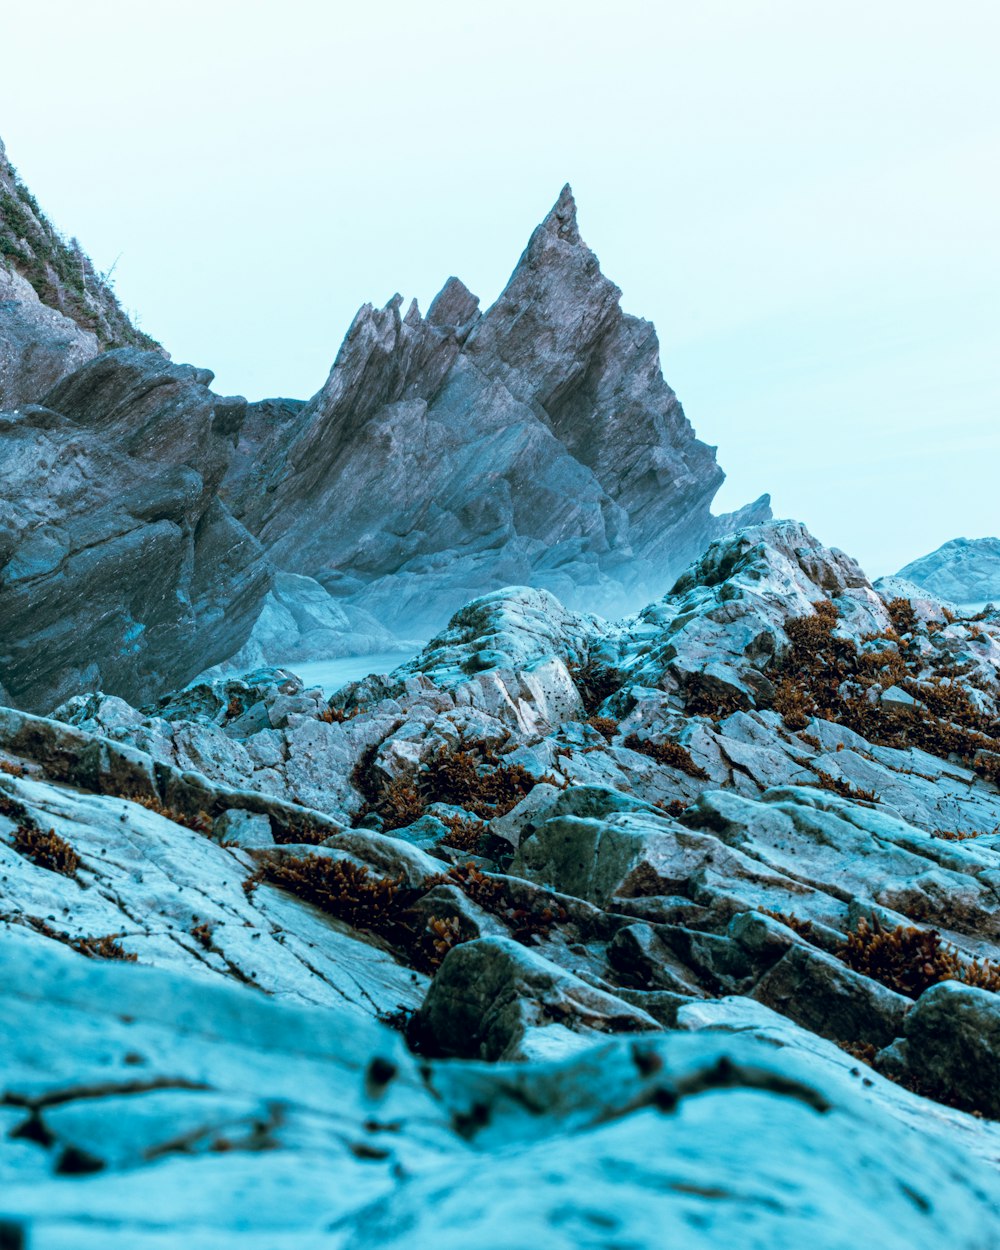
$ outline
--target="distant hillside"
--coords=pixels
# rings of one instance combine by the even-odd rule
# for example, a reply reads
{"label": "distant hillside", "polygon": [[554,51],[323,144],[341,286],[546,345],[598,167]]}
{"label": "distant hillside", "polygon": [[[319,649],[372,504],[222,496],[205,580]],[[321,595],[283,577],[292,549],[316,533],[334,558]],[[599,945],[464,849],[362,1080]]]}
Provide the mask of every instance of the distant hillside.
{"label": "distant hillside", "polygon": [[133,325],[108,283],[96,270],[76,239],[64,239],[44,215],[35,198],[19,177],[7,158],[4,146],[0,139],[0,265],[26,279],[41,303],[72,319],[83,330],[92,332],[101,347],[135,346],[154,350],[159,346],[155,340]]}
{"label": "distant hillside", "polygon": [[55,229],[7,159],[4,147],[0,140],[0,409],[14,410],[38,402],[56,384],[106,349],[131,346],[165,354],[156,342],[132,323],[106,280],[96,270],[76,239],[66,239]]}

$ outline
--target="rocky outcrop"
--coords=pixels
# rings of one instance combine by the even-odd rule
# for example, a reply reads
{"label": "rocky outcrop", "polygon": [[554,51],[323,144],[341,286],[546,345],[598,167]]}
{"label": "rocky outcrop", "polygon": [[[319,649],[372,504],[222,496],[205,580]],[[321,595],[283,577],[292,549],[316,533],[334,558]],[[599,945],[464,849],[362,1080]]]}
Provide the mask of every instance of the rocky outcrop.
{"label": "rocky outcrop", "polygon": [[519,583],[550,590],[568,603],[613,615],[661,588],[717,534],[769,517],[766,498],[730,517],[713,517],[709,506],[723,479],[712,449],[698,441],[660,370],[658,343],[652,326],[620,311],[620,290],[601,273],[597,259],[580,237],[572,195],[568,187],[534,233],[503,294],[485,314],[459,280],[451,278],[423,317],[414,302],[404,314],[399,296],[379,311],[367,305],[358,313],[323,389],[303,409],[279,400],[255,408],[223,490],[228,502],[282,568],[311,576],[390,626],[410,634],[438,627],[464,602],[488,589]]}
{"label": "rocky outcrop", "polygon": [[975,604],[1000,599],[1000,539],[988,537],[977,539],[957,538],[949,541],[935,551],[912,562],[899,572],[898,577],[910,580],[940,598],[961,604]]}
{"label": "rocky outcrop", "polygon": [[[101,1245],[143,1246],[135,1204],[118,1204],[119,1178],[187,1195],[163,1226],[224,1248],[238,1201],[241,1231],[266,1225],[297,1241],[334,1223],[345,1246],[420,1244],[424,1239],[498,1244],[580,1244],[579,1212],[644,1248],[696,1206],[705,1250],[730,1245],[751,1208],[765,1244],[779,1244],[789,1227],[834,1250],[857,1233],[892,1246],[989,1245],[995,1224],[997,1009],[1000,968],[999,618],[960,618],[926,595],[880,594],[854,562],[788,521],[719,539],[663,599],[618,626],[565,608],[542,590],[495,592],[467,605],[421,654],[392,673],[352,683],[329,700],[280,669],[199,683],[140,710],[108,695],[77,696],[50,719],[7,709],[0,718],[0,984],[18,1028],[4,1042],[4,1213],[38,1233],[75,1245],[102,1192]],[[288,1209],[304,1168],[335,1179]],[[388,1020],[421,1055],[418,1062],[371,1018]],[[519,1224],[497,1220],[514,1191]],[[72,1041],[86,1021],[89,1052]]]}
{"label": "rocky outcrop", "polygon": [[158,349],[158,345],[130,322],[107,283],[96,271],[76,240],[65,241],[47,220],[37,202],[12,168],[0,141],[0,411],[36,402],[61,379],[107,347],[130,346]]}
{"label": "rocky outcrop", "polygon": [[158,354],[130,348],[104,352],[46,394],[43,403],[0,415],[4,456],[0,510],[0,683],[8,702],[43,710],[82,690],[101,688],[140,703],[234,653],[246,641],[269,588],[271,575],[258,543],[221,503],[217,494],[245,409],[245,400],[212,394],[210,371],[170,363]]}

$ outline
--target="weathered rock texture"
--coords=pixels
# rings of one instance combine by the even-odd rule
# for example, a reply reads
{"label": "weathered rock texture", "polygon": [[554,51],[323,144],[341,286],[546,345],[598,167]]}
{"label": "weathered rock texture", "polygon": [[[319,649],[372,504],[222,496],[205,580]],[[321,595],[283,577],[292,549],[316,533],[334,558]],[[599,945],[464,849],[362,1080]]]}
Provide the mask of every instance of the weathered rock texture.
{"label": "weathered rock texture", "polygon": [[988,537],[977,539],[957,538],[949,541],[935,551],[912,562],[899,572],[898,576],[909,580],[944,599],[961,604],[985,603],[992,600],[1000,601],[1000,538]]}
{"label": "weathered rock texture", "polygon": [[44,216],[38,204],[9,163],[0,140],[0,410],[36,402],[62,378],[108,346],[158,347],[155,342],[133,325],[120,306],[109,285],[99,276],[75,239],[65,241]]}
{"label": "weathered rock texture", "polygon": [[104,352],[46,394],[43,404],[0,415],[3,458],[0,474],[0,685],[10,702],[42,710],[83,689],[102,688],[141,703],[237,651],[250,632],[270,584],[270,571],[257,542],[220,502],[217,493],[246,407],[244,399],[224,399],[210,392],[211,372],[169,363],[160,354],[129,348]]}
{"label": "weathered rock texture", "polygon": [[[420,655],[389,675],[355,682],[327,701],[281,670],[201,683],[139,710],[109,695],[76,696],[52,719],[0,708],[0,1111],[3,1214],[54,1250],[333,1246],[483,1245],[505,1250],[618,1243],[653,1250],[673,1231],[679,1244],[721,1250],[753,1234],[760,1247],[808,1243],[830,1250],[861,1240],[900,1250],[982,1250],[996,1243],[1000,949],[1000,617],[956,618],[931,597],[881,594],[851,559],[786,521],[716,541],[666,597],[623,626],[565,608],[541,589],[494,592],[466,606]],[[416,1061],[373,1017],[391,1021],[422,1056]]]}
{"label": "weathered rock texture", "polygon": [[716,535],[770,516],[766,496],[738,514],[714,518],[709,507],[724,477],[711,448],[699,442],[661,371],[654,327],[621,311],[619,289],[607,279],[578,232],[575,205],[568,186],[529,242],[501,297],[484,315],[461,281],[451,278],[423,317],[414,302],[404,316],[399,295],[379,311],[367,305],[358,313],[323,389],[304,407],[274,400],[252,408],[223,490],[235,513],[258,537],[279,567],[311,576],[406,634],[436,628],[469,597],[504,585],[525,584],[552,590],[568,603],[612,614],[668,586],[673,576]]}

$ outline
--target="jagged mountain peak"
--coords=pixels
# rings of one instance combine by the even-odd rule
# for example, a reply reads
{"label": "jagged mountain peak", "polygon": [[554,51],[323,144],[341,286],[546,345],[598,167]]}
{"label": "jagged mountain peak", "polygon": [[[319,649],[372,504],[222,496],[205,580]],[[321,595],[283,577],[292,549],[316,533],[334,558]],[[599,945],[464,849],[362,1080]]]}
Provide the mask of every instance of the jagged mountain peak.
{"label": "jagged mountain peak", "polygon": [[282,568],[320,579],[391,625],[417,631],[437,629],[466,598],[516,581],[551,590],[573,604],[617,613],[668,587],[673,576],[714,537],[735,525],[770,517],[766,496],[729,519],[712,517],[709,505],[724,477],[712,449],[699,441],[661,372],[654,327],[621,311],[621,293],[580,235],[574,196],[568,183],[529,241],[500,296],[485,312],[463,282],[451,276],[422,318],[414,305],[404,318],[397,297],[379,311],[367,304],[355,318],[325,385],[294,420],[258,427],[252,410],[242,436],[255,444],[254,456],[238,456],[224,489],[229,502]]}
{"label": "jagged mountain peak", "polygon": [[577,222],[577,205],[571,186],[568,181],[563,187],[554,205],[541,224],[540,228],[570,244],[582,244]]}

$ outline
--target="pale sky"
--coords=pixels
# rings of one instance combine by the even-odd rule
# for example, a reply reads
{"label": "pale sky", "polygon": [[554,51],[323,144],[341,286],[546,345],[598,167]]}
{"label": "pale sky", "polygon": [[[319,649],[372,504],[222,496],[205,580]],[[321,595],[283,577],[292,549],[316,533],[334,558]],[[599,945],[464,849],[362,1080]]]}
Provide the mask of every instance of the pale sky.
{"label": "pale sky", "polygon": [[489,303],[500,292],[530,233],[568,179],[576,192],[582,234],[623,292],[623,307],[656,323],[665,375],[729,476],[716,509],[732,508],[770,490],[777,515],[802,518],[822,540],[852,552],[872,575],[889,572],[952,537],[1000,533],[997,475],[1000,464],[1000,7],[995,0],[848,0],[833,6],[781,0],[454,3],[192,0],[34,0],[5,8],[0,33],[0,130],[10,157],[59,229],[78,236],[101,270],[112,266],[119,298],[177,358],[213,368],[221,392],[307,397],[321,386],[357,306],[401,293],[426,305],[452,272]]}

